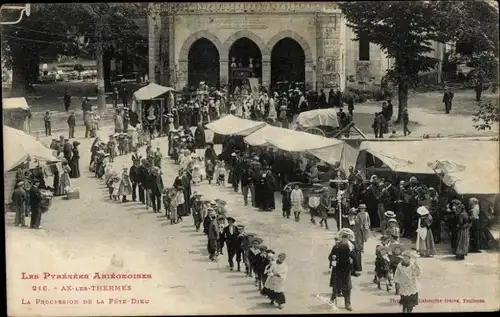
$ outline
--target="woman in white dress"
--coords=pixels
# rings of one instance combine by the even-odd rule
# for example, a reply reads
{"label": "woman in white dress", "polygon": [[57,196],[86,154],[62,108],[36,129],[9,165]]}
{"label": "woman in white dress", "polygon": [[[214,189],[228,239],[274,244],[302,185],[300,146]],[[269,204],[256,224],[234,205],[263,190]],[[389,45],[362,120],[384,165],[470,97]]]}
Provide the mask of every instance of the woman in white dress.
{"label": "woman in white dress", "polygon": [[286,253],[281,253],[274,264],[272,264],[268,271],[268,278],[265,285],[268,289],[267,294],[272,304],[277,303],[279,309],[282,309],[284,304],[286,303],[286,300],[284,292],[284,283],[286,279],[288,271],[288,268],[284,262],[286,258]]}
{"label": "woman in white dress", "polygon": [[411,313],[416,305],[418,305],[418,292],[421,287],[419,281],[422,271],[409,250],[402,253],[402,262],[398,264],[394,274],[394,281],[397,285],[399,289],[400,297],[399,303],[402,305],[402,313]]}
{"label": "woman in white dress", "polygon": [[67,193],[67,187],[71,187],[71,180],[69,176],[71,169],[68,164],[67,161],[63,161],[60,173],[59,186],[57,192],[62,194],[63,195]]}

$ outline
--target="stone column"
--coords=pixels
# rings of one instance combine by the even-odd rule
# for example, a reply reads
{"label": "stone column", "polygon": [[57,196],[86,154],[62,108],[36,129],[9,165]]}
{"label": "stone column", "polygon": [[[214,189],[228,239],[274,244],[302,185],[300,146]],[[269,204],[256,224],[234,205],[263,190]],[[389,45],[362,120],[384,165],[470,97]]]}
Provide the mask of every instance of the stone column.
{"label": "stone column", "polygon": [[169,55],[168,56],[169,80],[169,85],[170,85],[178,90],[178,65],[176,60],[175,51],[175,15],[169,14],[167,18],[168,24],[168,51],[164,52]]}
{"label": "stone column", "polygon": [[269,93],[271,86],[271,60],[270,56],[266,55],[262,57],[262,61],[261,65],[262,73],[262,86],[266,88]]}
{"label": "stone column", "polygon": [[148,55],[149,67],[148,76],[150,82],[157,82],[159,78],[160,72],[160,44],[159,35],[161,28],[161,18],[155,4],[149,4],[148,23],[148,48],[149,46]]}
{"label": "stone column", "polygon": [[229,76],[228,78],[229,68],[229,62],[227,58],[221,58],[219,62],[220,74],[219,78],[220,80],[220,86],[227,86],[228,84]]}
{"label": "stone column", "polygon": [[176,89],[181,89],[186,86],[187,86],[188,82],[188,61],[186,60],[179,60],[178,64],[177,79],[177,85]]}
{"label": "stone column", "polygon": [[317,89],[329,88],[331,87],[326,87],[331,81],[337,88],[341,86],[342,69],[341,48],[341,12],[319,13],[316,20],[317,36],[317,56],[318,56],[316,69],[317,73]]}

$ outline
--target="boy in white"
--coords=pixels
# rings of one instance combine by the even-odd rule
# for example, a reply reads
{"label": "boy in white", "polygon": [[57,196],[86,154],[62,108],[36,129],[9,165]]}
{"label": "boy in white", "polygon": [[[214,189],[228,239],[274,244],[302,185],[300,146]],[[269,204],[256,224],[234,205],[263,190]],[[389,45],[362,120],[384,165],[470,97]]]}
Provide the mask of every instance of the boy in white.
{"label": "boy in white", "polygon": [[298,184],[297,183],[291,193],[291,210],[293,213],[296,221],[298,222],[300,219],[300,214],[304,200],[304,196],[303,193]]}

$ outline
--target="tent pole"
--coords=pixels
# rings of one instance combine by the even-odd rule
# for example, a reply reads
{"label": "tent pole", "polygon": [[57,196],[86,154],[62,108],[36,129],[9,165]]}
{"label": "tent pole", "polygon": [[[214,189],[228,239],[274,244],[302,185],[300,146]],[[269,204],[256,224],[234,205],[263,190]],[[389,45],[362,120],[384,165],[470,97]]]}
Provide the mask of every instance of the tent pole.
{"label": "tent pole", "polygon": [[161,136],[163,132],[163,112],[164,112],[163,110],[165,99],[161,99],[163,100],[160,100],[160,128],[159,135]]}
{"label": "tent pole", "polygon": [[342,229],[342,221],[341,223],[342,215],[342,209],[341,196],[339,193],[338,198],[338,202],[339,216],[339,220],[338,218],[339,224],[339,229]]}

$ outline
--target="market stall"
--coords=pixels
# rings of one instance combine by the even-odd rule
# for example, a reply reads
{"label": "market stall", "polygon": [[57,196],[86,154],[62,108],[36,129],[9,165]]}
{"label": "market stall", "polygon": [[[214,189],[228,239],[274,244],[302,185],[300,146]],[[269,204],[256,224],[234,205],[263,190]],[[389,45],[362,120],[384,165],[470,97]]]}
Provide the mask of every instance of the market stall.
{"label": "market stall", "polygon": [[162,86],[154,83],[151,83],[134,92],[133,97],[132,110],[137,113],[139,120],[143,126],[154,126],[159,127],[159,131],[163,131],[163,115],[169,113],[173,102],[173,93],[175,92],[174,88]]}
{"label": "market stall", "polygon": [[264,146],[269,145],[267,141],[268,137],[276,133],[280,134],[280,132],[285,129],[279,127],[271,126],[273,125],[266,124],[265,126],[258,130],[250,134],[244,138],[245,143],[249,144],[251,146]]}
{"label": "market stall", "polygon": [[[483,141],[460,139],[429,139],[431,140],[407,141],[366,141],[362,142],[356,165],[362,172],[366,171],[366,178],[375,173],[394,172],[401,174],[419,175],[435,178],[436,174],[428,162],[445,161],[453,162],[456,168],[458,164],[466,169],[459,172],[458,167],[454,173],[462,173],[466,170],[470,171],[469,175],[456,185],[469,188],[474,187],[480,188],[484,186],[490,188],[496,187],[498,192],[498,145],[498,141]],[[493,178],[483,179],[486,171],[497,175]],[[474,172],[482,176],[473,176]]]}
{"label": "market stall", "polygon": [[238,117],[233,115],[227,115],[218,120],[212,122],[207,124],[207,128],[215,133],[222,135],[234,135],[247,136],[256,131],[266,126],[266,122],[261,122],[244,119]]}
{"label": "market stall", "polygon": [[2,99],[3,121],[4,125],[11,127],[15,129],[21,130],[27,133],[31,133],[31,114],[29,105],[24,97],[18,98],[8,98]]}
{"label": "market stall", "polygon": [[54,151],[48,148],[34,137],[29,135],[22,131],[4,125],[3,129],[4,137],[4,148],[9,150],[4,152],[4,172],[9,171],[28,161],[32,162],[37,161],[45,162],[48,161],[60,161],[55,155]]}
{"label": "market stall", "polygon": [[26,170],[32,169],[40,165],[40,163],[51,162],[58,162],[60,161],[52,150],[48,148],[34,137],[31,136],[22,131],[3,125],[4,141],[4,148],[9,150],[4,152],[4,191],[5,203],[10,203],[10,199],[16,180],[17,169],[22,168]]}
{"label": "market stall", "polygon": [[339,146],[341,147],[344,142],[340,140],[336,139],[330,139],[325,137],[304,132],[281,128],[279,133],[273,133],[272,135],[268,135],[266,139],[267,142],[272,145],[279,149],[290,152],[305,152],[310,150],[323,148],[335,146]]}

